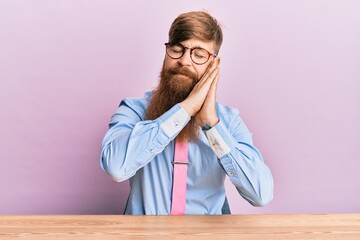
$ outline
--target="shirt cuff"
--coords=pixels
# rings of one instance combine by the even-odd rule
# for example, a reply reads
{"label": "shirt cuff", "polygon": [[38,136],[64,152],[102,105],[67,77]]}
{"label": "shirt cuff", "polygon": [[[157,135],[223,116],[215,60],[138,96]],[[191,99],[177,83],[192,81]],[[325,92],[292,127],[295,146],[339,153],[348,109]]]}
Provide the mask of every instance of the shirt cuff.
{"label": "shirt cuff", "polygon": [[160,126],[165,133],[169,138],[172,138],[178,134],[186,125],[190,120],[190,116],[189,115],[186,111],[180,104],[177,104],[159,118],[160,124]]}
{"label": "shirt cuff", "polygon": [[217,124],[209,130],[205,131],[205,135],[206,135],[212,149],[218,158],[220,158],[229,153],[234,146],[236,146],[236,142],[229,132],[220,120],[218,124]]}

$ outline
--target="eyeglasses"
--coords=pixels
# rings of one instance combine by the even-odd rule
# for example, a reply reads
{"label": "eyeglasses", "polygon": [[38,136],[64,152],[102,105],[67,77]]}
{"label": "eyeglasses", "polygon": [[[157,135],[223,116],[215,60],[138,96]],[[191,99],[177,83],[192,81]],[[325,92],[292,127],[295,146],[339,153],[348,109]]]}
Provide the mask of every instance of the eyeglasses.
{"label": "eyeglasses", "polygon": [[205,64],[209,59],[212,56],[216,57],[217,55],[218,54],[208,52],[206,49],[200,48],[198,47],[194,48],[190,48],[186,47],[179,43],[173,45],[169,43],[165,43],[166,49],[166,53],[170,58],[175,59],[180,59],[185,53],[187,48],[188,49],[190,50],[190,55],[191,59],[195,64],[200,65]]}

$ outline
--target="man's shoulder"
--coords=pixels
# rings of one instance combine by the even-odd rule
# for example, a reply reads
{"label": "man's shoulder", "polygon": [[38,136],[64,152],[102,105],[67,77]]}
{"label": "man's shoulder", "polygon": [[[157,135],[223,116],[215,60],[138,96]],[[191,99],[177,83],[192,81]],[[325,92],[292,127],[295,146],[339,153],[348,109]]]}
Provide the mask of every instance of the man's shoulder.
{"label": "man's shoulder", "polygon": [[127,97],[122,100],[119,105],[119,107],[121,106],[125,106],[130,108],[137,112],[144,112],[147,107],[150,100],[151,94],[151,92],[146,92],[143,97]]}
{"label": "man's shoulder", "polygon": [[231,106],[225,105],[223,105],[219,103],[217,103],[217,109],[219,114],[222,115],[239,115],[239,110],[236,108]]}
{"label": "man's shoulder", "polygon": [[235,129],[240,125],[246,126],[243,124],[239,124],[242,123],[243,123],[243,121],[240,115],[240,111],[236,108],[231,106],[223,105],[222,105],[218,103],[217,106],[218,117],[222,120],[226,127],[227,126],[230,130],[231,128],[231,132],[236,131]]}

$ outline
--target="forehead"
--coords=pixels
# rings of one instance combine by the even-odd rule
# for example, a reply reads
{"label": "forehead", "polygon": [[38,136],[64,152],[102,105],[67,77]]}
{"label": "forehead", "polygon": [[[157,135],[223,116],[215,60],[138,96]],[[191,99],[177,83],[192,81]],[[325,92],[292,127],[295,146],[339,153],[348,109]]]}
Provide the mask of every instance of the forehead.
{"label": "forehead", "polygon": [[205,41],[194,39],[190,39],[185,41],[179,42],[184,46],[190,48],[203,48],[211,52],[214,52],[215,50],[215,42],[213,41]]}

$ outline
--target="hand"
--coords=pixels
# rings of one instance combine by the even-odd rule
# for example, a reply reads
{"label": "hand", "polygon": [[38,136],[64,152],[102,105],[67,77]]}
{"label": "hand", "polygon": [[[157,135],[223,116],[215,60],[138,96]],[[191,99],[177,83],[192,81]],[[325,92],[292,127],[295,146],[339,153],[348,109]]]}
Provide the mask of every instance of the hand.
{"label": "hand", "polygon": [[206,126],[204,125],[208,125],[211,127],[215,126],[219,121],[219,119],[216,112],[216,91],[219,78],[219,72],[218,72],[213,81],[207,95],[203,104],[203,105],[200,110],[195,116],[195,120],[198,125],[202,127]]}
{"label": "hand", "polygon": [[[204,74],[197,84],[194,87],[186,99],[180,103],[181,105],[187,112],[191,117],[195,116],[200,110],[202,108],[206,98],[207,98],[209,91],[212,88],[214,80],[217,79],[216,82],[218,81],[219,75],[219,68],[220,58],[217,57],[209,66]],[[208,110],[206,110],[202,115],[207,115]],[[216,83],[214,87],[215,89],[211,91],[213,92],[216,90]],[[210,101],[207,105],[211,105],[211,100]],[[214,100],[214,108],[215,106],[215,98]],[[210,95],[213,95],[216,93],[214,93]],[[205,116],[201,117],[204,118]],[[216,115],[216,110],[215,113]]]}

